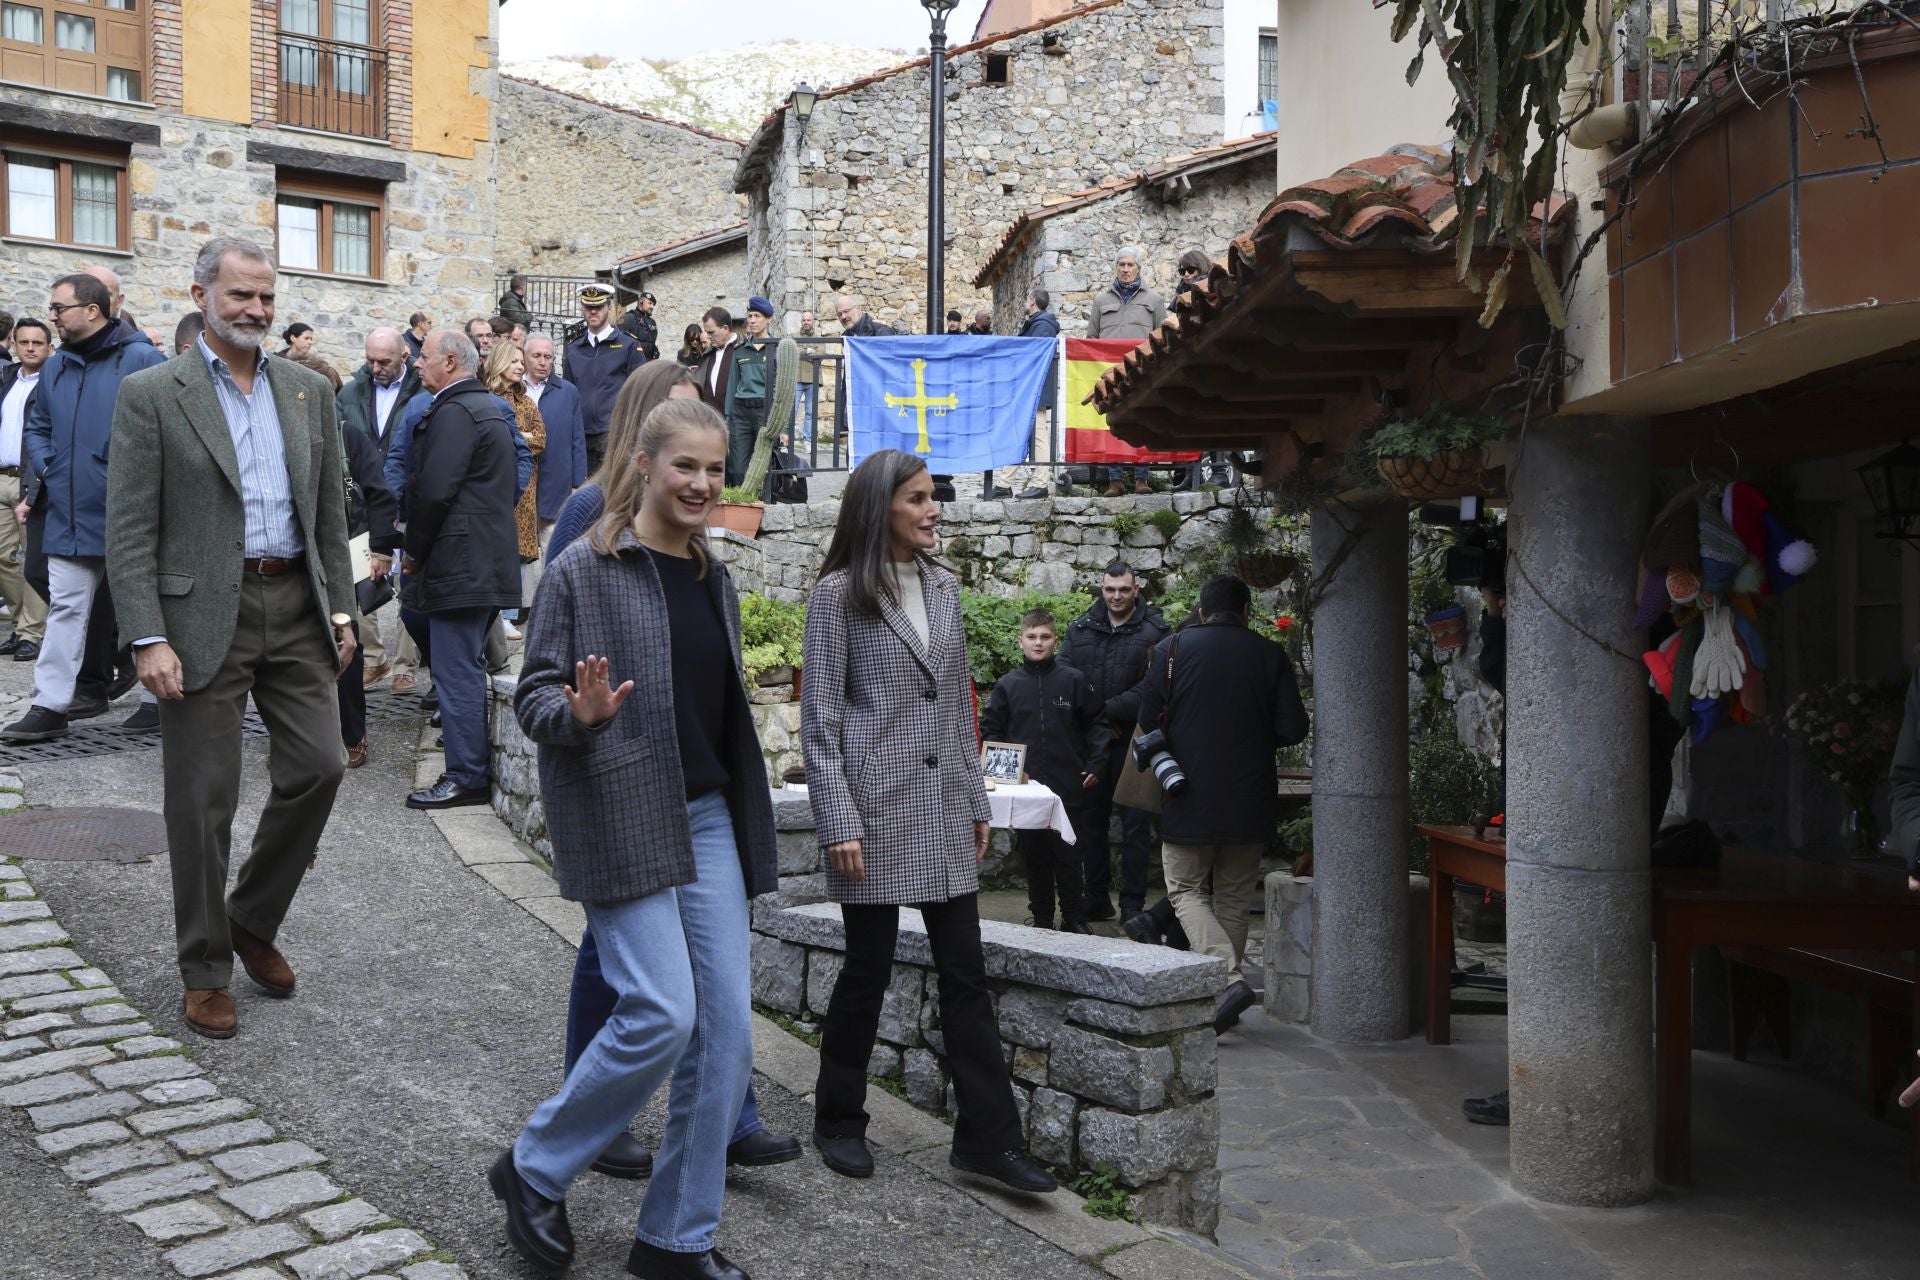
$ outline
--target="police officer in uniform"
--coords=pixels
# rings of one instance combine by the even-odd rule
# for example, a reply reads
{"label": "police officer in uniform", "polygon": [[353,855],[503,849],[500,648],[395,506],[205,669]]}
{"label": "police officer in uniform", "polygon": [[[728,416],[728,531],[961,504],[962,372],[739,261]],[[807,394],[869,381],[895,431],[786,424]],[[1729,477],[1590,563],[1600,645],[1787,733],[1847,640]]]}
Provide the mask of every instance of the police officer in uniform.
{"label": "police officer in uniform", "polygon": [[657,302],[653,294],[646,292],[641,294],[635,306],[624,314],[619,323],[619,328],[630,336],[640,346],[647,360],[659,359],[657,323],[652,315]]}
{"label": "police officer in uniform", "polygon": [[584,286],[577,292],[586,329],[565,347],[562,377],[579,392],[589,473],[598,472],[604,452],[605,438],[614,400],[629,375],[646,361],[646,354],[632,338],[613,325],[610,318],[614,295],[608,287],[597,283]]}

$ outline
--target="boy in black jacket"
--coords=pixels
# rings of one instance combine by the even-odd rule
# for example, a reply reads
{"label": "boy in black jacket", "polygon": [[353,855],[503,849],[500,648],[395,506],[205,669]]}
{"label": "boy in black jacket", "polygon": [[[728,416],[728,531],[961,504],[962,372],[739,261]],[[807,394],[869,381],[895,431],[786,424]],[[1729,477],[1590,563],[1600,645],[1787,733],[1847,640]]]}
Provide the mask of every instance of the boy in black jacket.
{"label": "boy in black jacket", "polygon": [[[1076,833],[1085,828],[1084,795],[1099,782],[1096,772],[1106,761],[1111,732],[1102,701],[1079,671],[1053,658],[1058,638],[1052,613],[1037,609],[1022,616],[1020,643],[1025,660],[1022,667],[1003,676],[994,687],[980,721],[985,740],[1026,745],[1026,774],[1061,797]],[[1053,928],[1056,891],[1061,912],[1061,931],[1087,934],[1080,860],[1073,848],[1051,829],[1017,831],[1016,844],[1027,869],[1033,925]]]}

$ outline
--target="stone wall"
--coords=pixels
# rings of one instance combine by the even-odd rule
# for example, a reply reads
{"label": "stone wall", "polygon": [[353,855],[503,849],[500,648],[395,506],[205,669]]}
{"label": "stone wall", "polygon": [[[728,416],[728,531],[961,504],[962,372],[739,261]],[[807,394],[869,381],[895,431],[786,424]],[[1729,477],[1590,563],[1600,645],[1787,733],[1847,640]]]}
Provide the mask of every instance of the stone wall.
{"label": "stone wall", "polygon": [[678,351],[684,327],[698,323],[705,310],[720,304],[736,315],[745,313],[745,298],[751,295],[747,287],[747,251],[744,245],[739,245],[679,260],[649,274],[639,287],[654,294],[657,300],[655,318],[659,325],[661,356],[669,358]]}
{"label": "stone wall", "polygon": [[[1203,491],[1129,496],[1116,499],[1051,497],[1027,500],[961,501],[943,504],[937,555],[959,571],[965,586],[991,594],[1011,596],[1033,591],[1059,594],[1096,586],[1105,566],[1120,555],[1153,585],[1163,588],[1177,583],[1183,567],[1218,541],[1232,493]],[[758,539],[728,535],[715,540],[716,551],[730,566],[742,591],[760,591],[774,598],[802,601],[815,579],[840,510],[838,501],[766,506]],[[1171,538],[1147,523],[1123,539],[1112,520],[1122,512],[1144,517],[1160,511],[1174,511],[1181,523]]]}
{"label": "stone wall", "polygon": [[728,191],[742,144],[709,132],[503,76],[494,103],[499,221],[496,261],[502,271],[523,270],[534,274],[588,276],[626,255],[647,251],[741,219],[746,202]]}
{"label": "stone wall", "polygon": [[1052,308],[1068,336],[1085,335],[1091,298],[1111,282],[1114,257],[1123,246],[1136,246],[1147,256],[1143,266],[1147,284],[1170,301],[1178,285],[1177,260],[1188,248],[1201,248],[1218,261],[1224,259],[1231,238],[1246,232],[1275,195],[1268,154],[1255,160],[1196,178],[1184,200],[1168,204],[1150,184],[1041,221],[993,284],[995,332],[1015,333],[1022,322],[1026,292],[1036,282],[1050,291]]}
{"label": "stone wall", "polygon": [[[996,42],[950,61],[946,109],[947,297],[959,302],[976,296],[969,282],[1017,215],[1055,193],[1084,189],[1182,152],[1216,144],[1223,135],[1225,41],[1221,0],[1127,0],[1040,31]],[[766,286],[792,332],[802,307],[828,313],[823,296],[842,285],[866,295],[870,313],[910,331],[921,331],[925,314],[928,72],[915,67],[821,98],[801,142],[789,117],[776,142],[769,174],[754,178],[750,280]],[[988,54],[1009,58],[1009,84],[985,84]]]}
{"label": "stone wall", "polygon": [[[1107,1165],[1130,1192],[1134,1211],[1142,1220],[1212,1234],[1218,1219],[1218,1134],[1216,1038],[1211,1026],[1215,996],[1225,980],[1223,961],[1165,948],[986,921],[981,926],[988,978],[995,993],[1002,1050],[1010,1065],[1025,1137],[1034,1158],[1074,1175]],[[843,964],[844,934],[838,907],[823,902],[822,866],[812,816],[804,795],[776,793],[782,891],[755,900],[752,969],[754,1000],[762,1009],[812,1024],[821,1020]],[[869,1073],[926,1111],[954,1115],[931,954],[919,913],[903,909],[892,980],[884,1000]]]}
{"label": "stone wall", "polygon": [[[253,127],[88,99],[85,118],[159,126],[159,145],[132,144],[128,169],[131,208],[128,253],[9,241],[0,257],[0,304],[18,315],[43,315],[50,281],[89,263],[104,263],[120,274],[127,307],[141,326],[170,330],[189,309],[192,265],[200,245],[217,234],[244,235],[272,248],[276,242],[276,167],[247,159],[250,140],[330,155],[403,162],[407,179],[387,185],[385,251],[378,281],[284,271],[278,279],[275,330],[302,319],[319,330],[317,351],[347,375],[361,364],[364,333],[381,323],[404,327],[408,314],[424,306],[438,316],[489,310],[494,227],[490,145],[478,143],[472,160],[395,149],[307,132]],[[0,88],[0,117],[14,104],[39,108],[80,106],[32,89]]]}

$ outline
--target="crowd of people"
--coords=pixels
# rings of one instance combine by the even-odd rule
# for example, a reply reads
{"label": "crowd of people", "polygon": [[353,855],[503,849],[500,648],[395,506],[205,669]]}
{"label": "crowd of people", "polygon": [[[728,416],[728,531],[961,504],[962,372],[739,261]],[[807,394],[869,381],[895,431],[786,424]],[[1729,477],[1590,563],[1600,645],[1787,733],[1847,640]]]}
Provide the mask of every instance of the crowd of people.
{"label": "crowd of people", "polygon": [[[580,289],[581,333],[563,347],[528,329],[520,278],[495,315],[447,328],[422,312],[363,336],[363,363],[345,380],[314,355],[315,330],[295,321],[270,356],[278,267],[269,248],[220,236],[201,248],[170,354],[127,315],[114,272],[95,266],[51,281],[43,320],[13,320],[0,385],[0,487],[16,518],[0,524],[0,583],[14,626],[4,650],[35,664],[32,706],[0,738],[25,743],[59,737],[138,683],[143,701],[124,727],[159,734],[185,1024],[211,1039],[238,1033],[233,962],[266,997],[292,998],[298,978],[275,940],[317,849],[345,770],[367,762],[366,690],[393,673],[430,673],[446,772],[406,800],[420,810],[489,803],[488,674],[525,638],[514,712],[537,754],[559,892],[586,907],[559,1086],[488,1173],[516,1252],[549,1275],[572,1259],[565,1196],[583,1173],[649,1178],[628,1266],[641,1277],[745,1277],[716,1247],[727,1168],[797,1160],[802,1143],[762,1124],[751,1085],[748,899],[775,887],[777,858],[768,777],[741,680],[738,591],[705,540],[710,515],[765,424],[773,305],[749,298],[741,329],[717,306],[686,334],[679,360],[659,358],[650,298],[621,318],[605,287]],[[1045,612],[1022,618],[1023,667],[1000,681],[977,716],[955,576],[937,561],[937,480],[915,456],[882,450],[851,472],[807,617],[801,739],[830,896],[842,906],[848,951],[823,1024],[812,1141],[831,1170],[853,1178],[875,1174],[863,1098],[903,905],[918,909],[929,932],[956,1101],[952,1166],[1031,1194],[1052,1191],[1055,1178],[1027,1155],[981,950],[978,869],[990,832],[979,735],[1025,746],[1028,769],[1067,801],[1083,851],[1047,833],[1022,833],[1035,922],[1078,932],[1115,914],[1107,819],[1137,731],[1189,763],[1191,782],[1162,798],[1170,920],[1144,904],[1151,834],[1144,814],[1122,807],[1119,906],[1134,937],[1158,942],[1174,929],[1232,969],[1215,1021],[1224,1030],[1252,1000],[1238,974],[1261,845],[1272,828],[1272,753],[1306,731],[1285,653],[1247,630],[1248,589],[1230,577],[1207,583],[1195,618],[1171,631],[1123,561],[1108,566],[1100,600],[1065,626]],[[270,730],[270,790],[244,863],[229,876],[247,704]],[[631,1118],[667,1085],[667,1129],[656,1154],[631,1135]],[[884,336],[857,296],[834,297],[844,333]],[[1105,331],[1154,310],[1136,289],[1094,322]],[[1040,289],[1028,296],[1030,333],[1053,321]],[[376,617],[397,595],[401,631],[389,644]]]}

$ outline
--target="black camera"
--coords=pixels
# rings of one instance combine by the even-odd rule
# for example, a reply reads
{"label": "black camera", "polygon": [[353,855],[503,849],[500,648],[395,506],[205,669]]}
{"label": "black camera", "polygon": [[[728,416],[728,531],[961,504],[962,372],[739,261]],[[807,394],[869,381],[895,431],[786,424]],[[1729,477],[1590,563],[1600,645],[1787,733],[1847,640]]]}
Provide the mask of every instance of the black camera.
{"label": "black camera", "polygon": [[1157,729],[1135,739],[1131,746],[1135,767],[1153,775],[1165,794],[1176,794],[1183,790],[1188,781],[1181,767],[1167,749],[1167,741],[1164,731]]}
{"label": "black camera", "polygon": [[1423,524],[1453,526],[1456,542],[1445,551],[1444,578],[1448,585],[1489,589],[1504,594],[1506,590],[1505,569],[1507,547],[1505,526],[1488,521],[1479,498],[1465,498],[1459,506],[1431,504],[1420,509],[1420,520]]}

